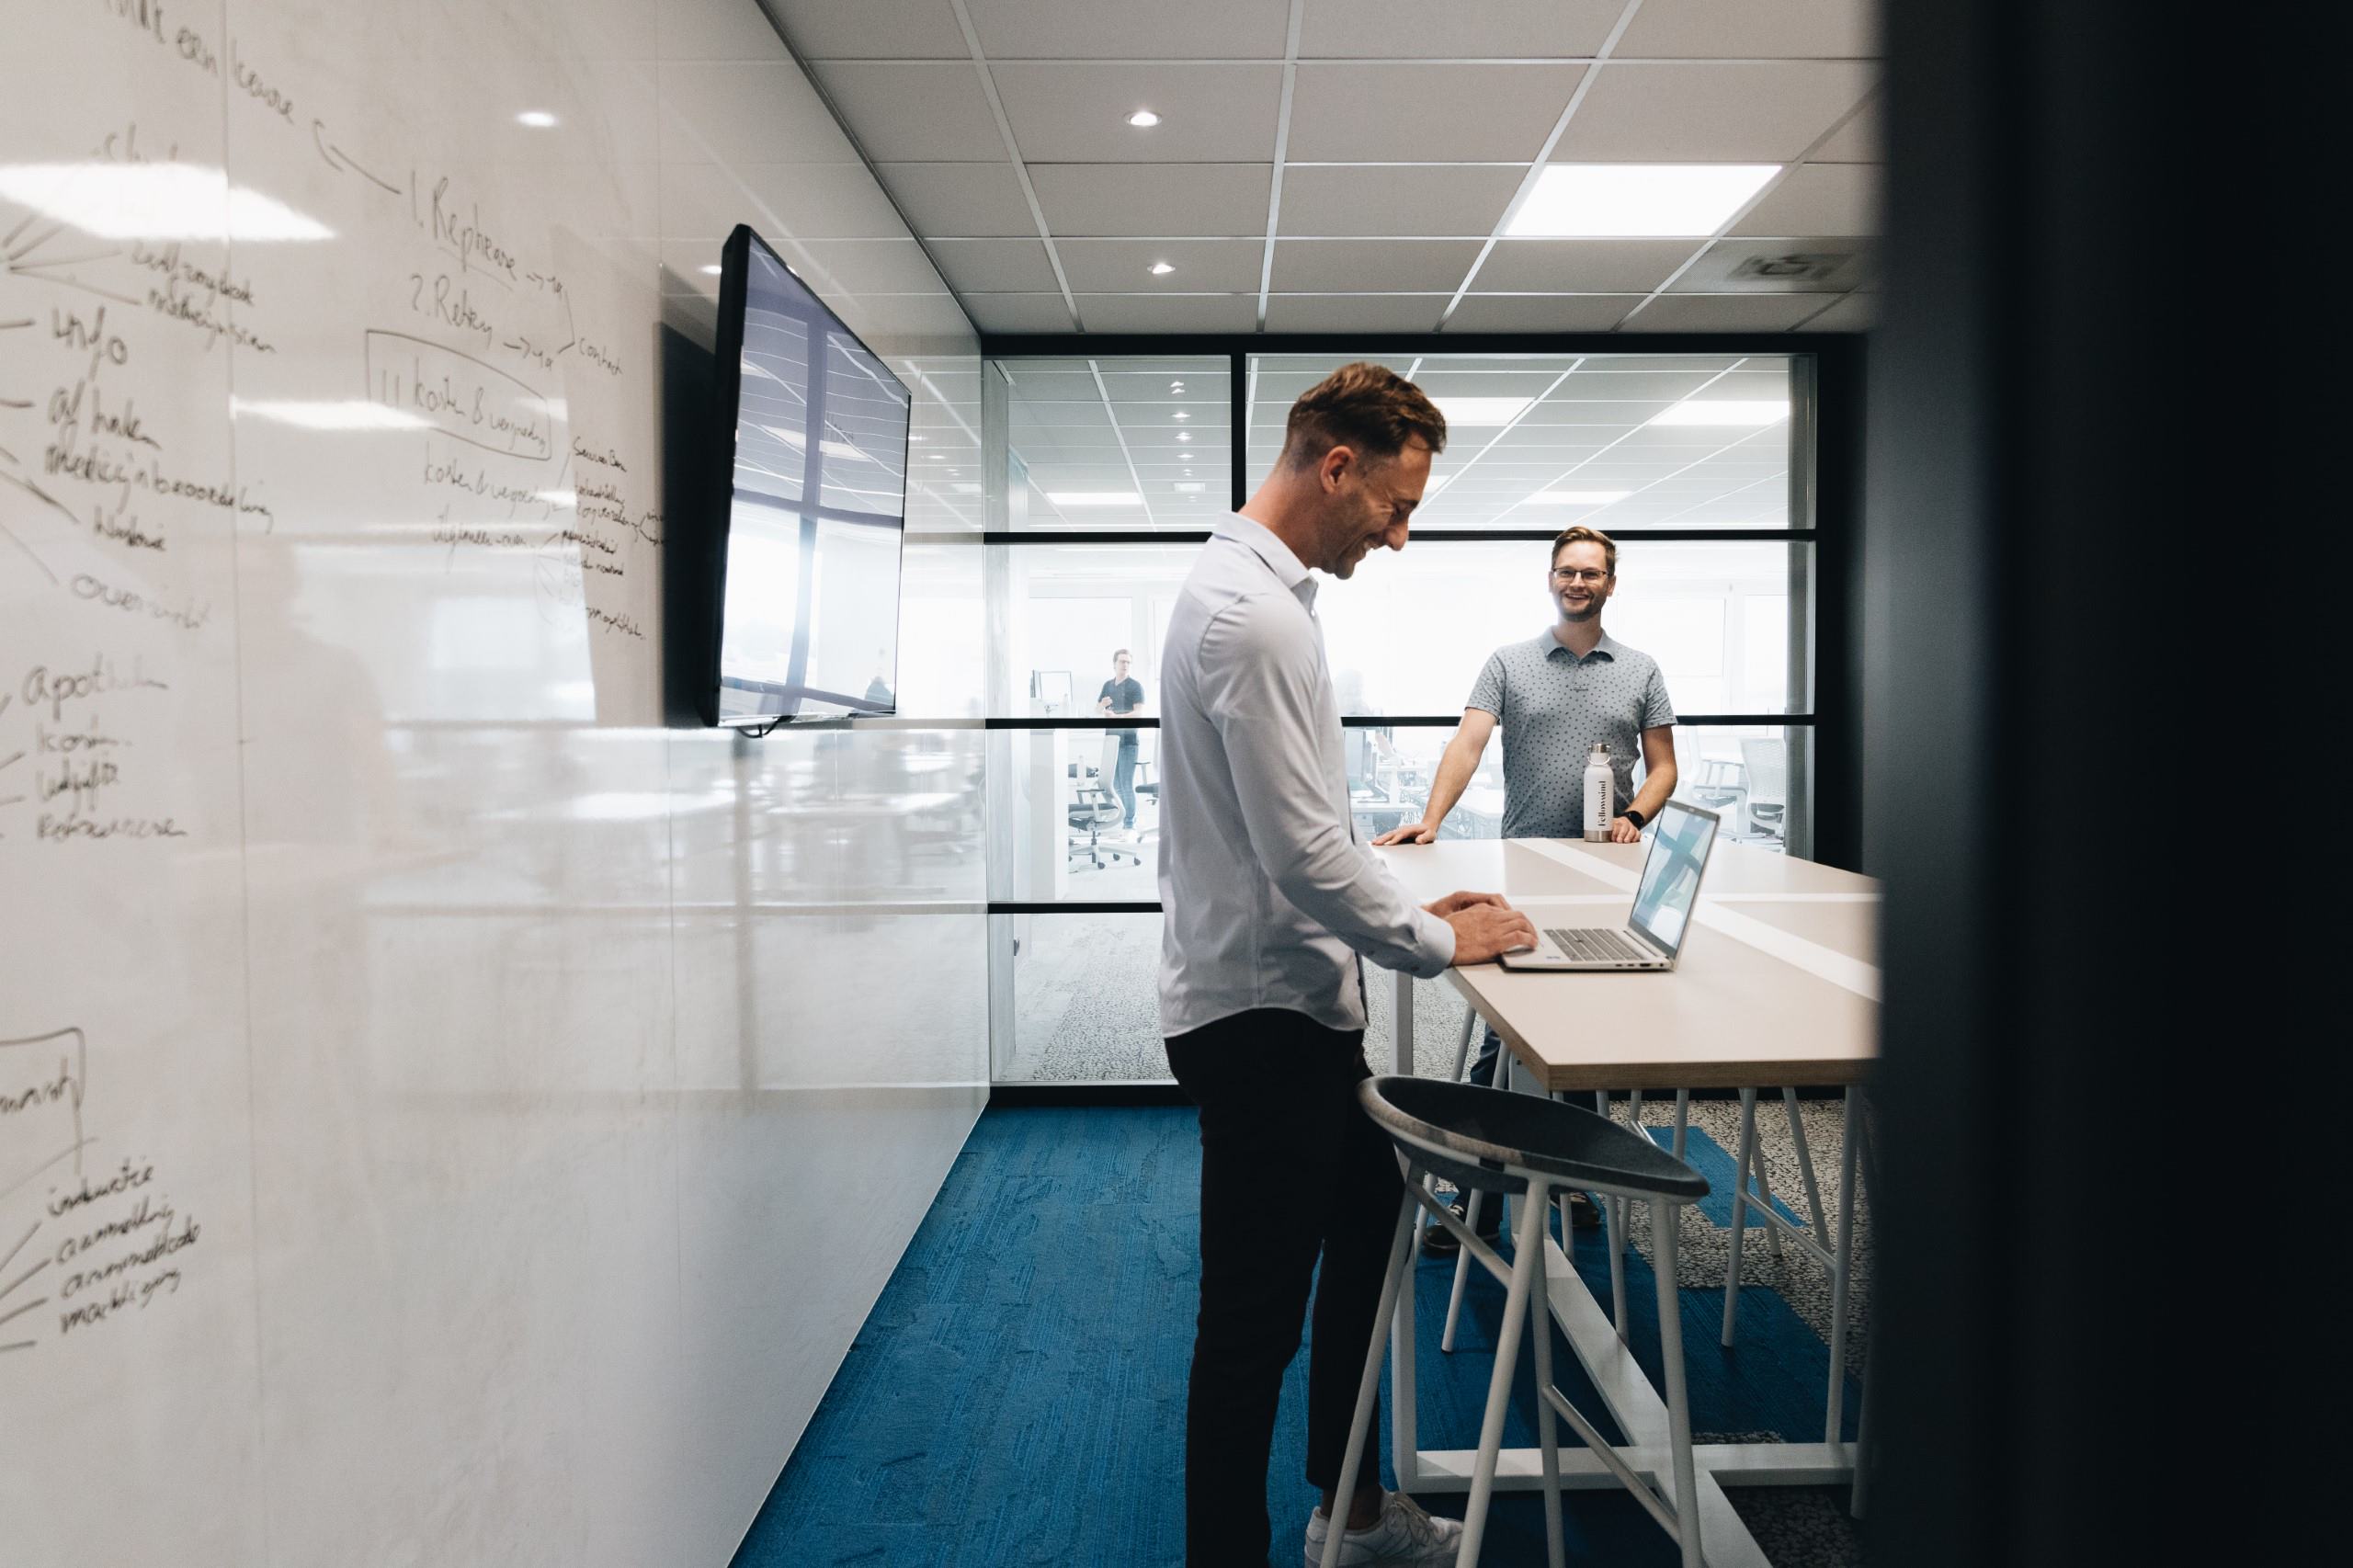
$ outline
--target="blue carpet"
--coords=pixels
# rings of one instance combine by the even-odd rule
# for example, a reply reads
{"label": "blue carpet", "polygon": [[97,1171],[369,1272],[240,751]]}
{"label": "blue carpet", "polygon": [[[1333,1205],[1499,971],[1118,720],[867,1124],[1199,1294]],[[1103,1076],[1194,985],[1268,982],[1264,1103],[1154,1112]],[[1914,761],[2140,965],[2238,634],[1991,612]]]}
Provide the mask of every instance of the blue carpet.
{"label": "blue carpet", "polygon": [[[740,1568],[861,1563],[875,1568],[991,1568],[1017,1564],[1140,1567],[1181,1563],[1184,1405],[1197,1289],[1198,1123],[1190,1108],[1023,1108],[985,1112],[740,1549]],[[1769,1289],[1741,1291],[1738,1350],[1719,1347],[1720,1290],[1682,1291],[1688,1386],[1696,1432],[1779,1432],[1796,1441],[1818,1440],[1828,1352]],[[1453,1266],[1432,1260],[1417,1268],[1422,1445],[1473,1448],[1503,1304],[1503,1290],[1474,1268],[1454,1355],[1437,1349]],[[1677,1560],[1668,1541],[1630,1497],[1593,1492],[1568,1497],[1569,1550],[1629,1568]],[[1268,1492],[1277,1564],[1294,1564],[1313,1495],[1302,1478],[1307,1356],[1302,1353],[1286,1381]],[[1540,1499],[1498,1497],[1482,1562],[1497,1568],[1544,1562]],[[1629,1257],[1630,1338],[1638,1359],[1656,1378],[1657,1332],[1654,1278],[1638,1257]],[[1606,1302],[1608,1253],[1596,1233],[1579,1233],[1573,1254],[1581,1273]],[[1600,1406],[1556,1335],[1555,1369],[1564,1393],[1593,1414]],[[1506,1443],[1532,1446],[1534,1395],[1523,1373]],[[1730,1182],[1731,1158],[1694,1129],[1690,1153],[1713,1182]],[[1459,1513],[1461,1498],[1430,1497],[1431,1511]],[[1849,1431],[1859,1400],[1851,1378],[1846,1396]]]}

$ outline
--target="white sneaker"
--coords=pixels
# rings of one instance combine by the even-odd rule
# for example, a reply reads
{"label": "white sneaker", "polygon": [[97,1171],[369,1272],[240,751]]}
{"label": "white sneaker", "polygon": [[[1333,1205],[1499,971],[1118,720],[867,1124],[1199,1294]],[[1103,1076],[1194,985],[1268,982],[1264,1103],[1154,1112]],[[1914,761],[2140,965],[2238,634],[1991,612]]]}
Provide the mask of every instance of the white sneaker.
{"label": "white sneaker", "polygon": [[[1376,1522],[1363,1530],[1345,1529],[1336,1561],[1345,1568],[1435,1568],[1454,1562],[1464,1527],[1457,1520],[1432,1517],[1404,1493],[1388,1493]],[[1308,1520],[1304,1557],[1306,1568],[1321,1568],[1331,1521],[1319,1510],[1314,1510]]]}

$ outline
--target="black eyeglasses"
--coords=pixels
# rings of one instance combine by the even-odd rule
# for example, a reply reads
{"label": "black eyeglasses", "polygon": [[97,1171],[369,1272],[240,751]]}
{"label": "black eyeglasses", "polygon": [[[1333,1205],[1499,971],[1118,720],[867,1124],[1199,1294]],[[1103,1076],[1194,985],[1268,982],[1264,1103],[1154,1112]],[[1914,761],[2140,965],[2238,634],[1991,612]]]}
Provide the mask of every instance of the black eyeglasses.
{"label": "black eyeglasses", "polygon": [[1594,569],[1554,568],[1550,574],[1553,580],[1562,582],[1597,584],[1606,580],[1609,574],[1605,570]]}

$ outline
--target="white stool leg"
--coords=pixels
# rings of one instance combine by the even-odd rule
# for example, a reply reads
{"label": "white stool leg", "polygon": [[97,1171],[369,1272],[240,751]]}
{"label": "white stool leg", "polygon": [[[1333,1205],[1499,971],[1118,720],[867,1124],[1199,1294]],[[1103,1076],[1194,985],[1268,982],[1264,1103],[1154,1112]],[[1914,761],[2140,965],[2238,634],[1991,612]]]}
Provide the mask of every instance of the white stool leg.
{"label": "white stool leg", "polygon": [[[1613,1325],[1622,1343],[1627,1339],[1626,1288],[1623,1256],[1625,1225],[1624,1204],[1620,1200],[1605,1194],[1599,1200],[1606,1226],[1605,1236],[1609,1256]],[[1605,1119],[1610,1119],[1609,1091],[1598,1089],[1596,1093],[1597,1109]]]}
{"label": "white stool leg", "polygon": [[1681,1339],[1676,1256],[1677,1217],[1673,1203],[1655,1198],[1651,1204],[1662,1356],[1665,1372],[1674,1489],[1671,1502],[1676,1517],[1683,1568],[1702,1568],[1700,1528]]}
{"label": "white stool leg", "polygon": [[1679,1088],[1677,1092],[1672,1152],[1676,1158],[1683,1159],[1686,1153],[1688,1115],[1689,1090]]}
{"label": "white stool leg", "polygon": [[1478,1032],[1480,1020],[1474,1009],[1467,1008],[1461,1039],[1459,1044],[1457,1056],[1451,1078],[1454,1082],[1462,1082],[1469,1063],[1472,1042]]}
{"label": "white stool leg", "polygon": [[[1472,1256],[1467,1248],[1460,1248],[1440,1346],[1442,1353],[1452,1353]],[[1466,1203],[1466,1226],[1476,1233],[1482,1203],[1486,1195],[1474,1187],[1469,1193]]]}
{"label": "white stool leg", "polygon": [[[1374,1410],[1387,1325],[1404,1279],[1410,1270],[1410,1251],[1415,1232],[1413,1220],[1419,1208],[1409,1191],[1401,1202],[1392,1246],[1361,1377],[1342,1470],[1336,1490],[1321,1568],[1336,1568],[1346,1528],[1347,1512],[1353,1498],[1361,1454]],[[1412,1187],[1413,1173],[1408,1169],[1406,1186]]]}
{"label": "white stool leg", "polygon": [[1531,1181],[1526,1200],[1519,1207],[1519,1225],[1515,1239],[1516,1254],[1482,1427],[1481,1439],[1464,1517],[1464,1529],[1456,1559],[1457,1568],[1472,1568],[1477,1562],[1496,1467],[1517,1352],[1528,1311],[1533,1279],[1542,1257],[1542,1225],[1550,1197],[1541,1182]]}
{"label": "white stool leg", "polygon": [[[1749,1168],[1743,1173],[1742,1178],[1745,1184],[1753,1181],[1756,1188],[1756,1201],[1768,1215],[1772,1214],[1774,1196],[1767,1165],[1762,1153],[1760,1135],[1755,1145]],[[1768,1219],[1764,1226],[1769,1253],[1777,1260],[1783,1256],[1783,1244],[1779,1228]]]}
{"label": "white stool leg", "polygon": [[1840,1190],[1842,1201],[1831,1273],[1832,1302],[1829,1381],[1824,1442],[1836,1444],[1841,1438],[1848,1287],[1859,1150],[1855,1131],[1858,1121],[1859,1089],[1850,1085],[1846,1092]]}
{"label": "white stool leg", "polygon": [[1818,1244],[1824,1244],[1829,1230],[1808,1143],[1802,1128],[1796,1088],[1785,1085],[1781,1093],[1814,1229],[1814,1239]]}
{"label": "white stool leg", "polygon": [[1742,1120],[1733,1206],[1722,1341],[1726,1349],[1734,1345],[1734,1319],[1744,1246],[1747,1199],[1747,1174],[1755,1151],[1756,1091],[1752,1088],[1741,1089]]}
{"label": "white stool leg", "polygon": [[[1548,1568],[1565,1568],[1563,1529],[1562,1515],[1556,1414],[1545,1392],[1553,1386],[1549,1295],[1549,1256],[1543,1245],[1540,1223],[1536,1252],[1533,1305],[1529,1315],[1538,1395],[1539,1426],[1546,1509]],[[1530,1203],[1530,1210],[1541,1215],[1549,1205]]]}

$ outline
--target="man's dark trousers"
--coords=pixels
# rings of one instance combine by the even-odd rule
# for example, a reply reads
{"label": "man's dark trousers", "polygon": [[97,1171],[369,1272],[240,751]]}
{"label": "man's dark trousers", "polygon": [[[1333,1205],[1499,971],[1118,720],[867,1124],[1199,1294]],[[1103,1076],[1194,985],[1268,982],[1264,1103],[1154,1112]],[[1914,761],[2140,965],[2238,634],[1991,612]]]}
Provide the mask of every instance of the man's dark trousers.
{"label": "man's dark trousers", "polygon": [[[1200,1109],[1202,1156],[1200,1210],[1201,1286],[1187,1418],[1187,1562],[1193,1568],[1253,1568],[1267,1560],[1271,1532],[1265,1504],[1273,1431],[1283,1374],[1296,1349],[1314,1282],[1305,1479],[1319,1489],[1336,1487],[1403,1190],[1392,1146],[1358,1107],[1356,1086],[1370,1075],[1362,1055],[1362,1031],[1330,1030],[1299,1012],[1263,1008],[1230,1017],[1165,1042],[1174,1075]],[[1368,1485],[1378,1474],[1378,1420],[1369,1426],[1360,1475]]]}

